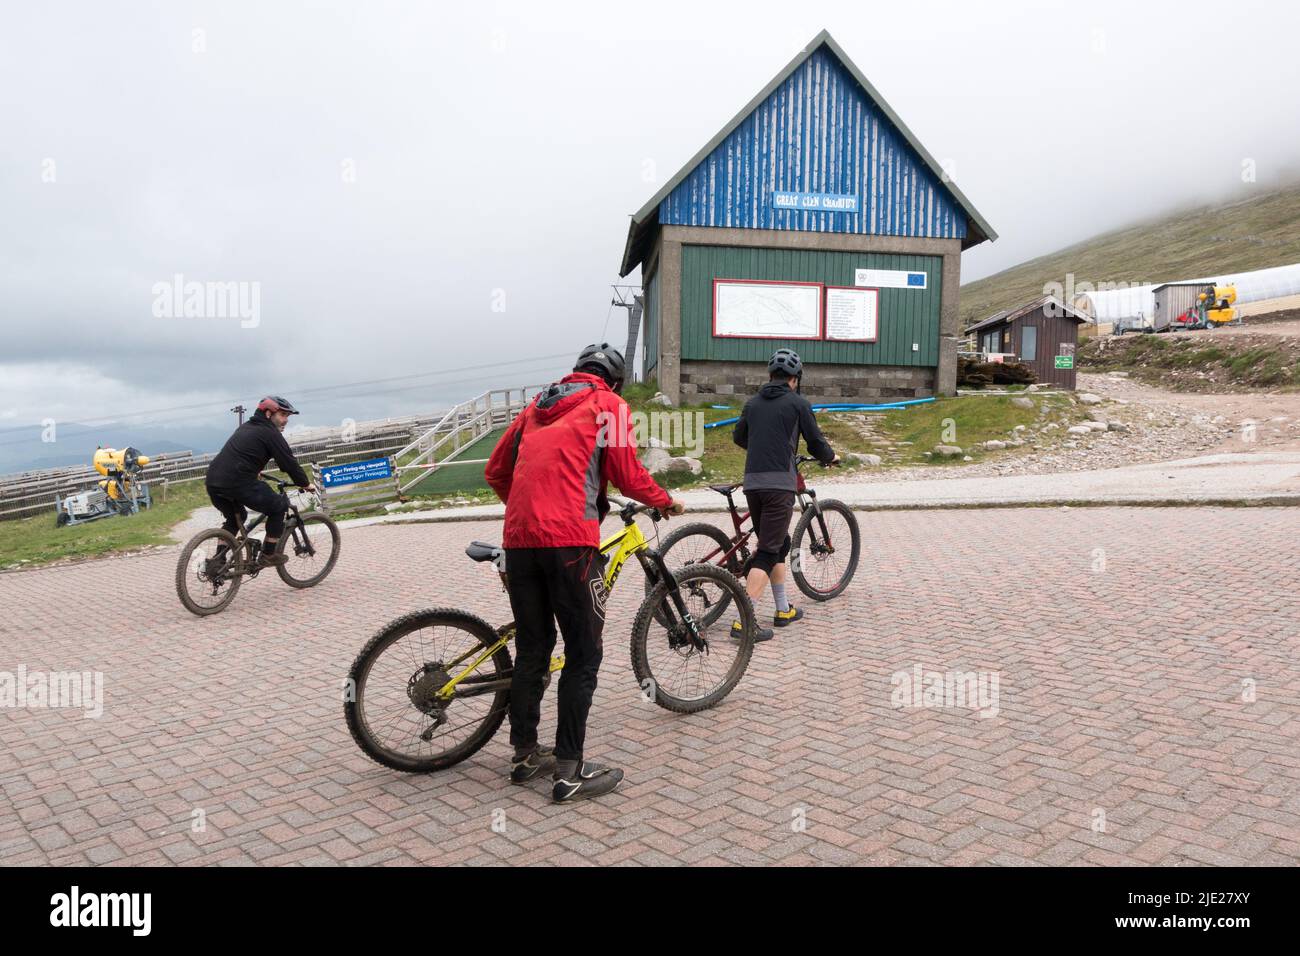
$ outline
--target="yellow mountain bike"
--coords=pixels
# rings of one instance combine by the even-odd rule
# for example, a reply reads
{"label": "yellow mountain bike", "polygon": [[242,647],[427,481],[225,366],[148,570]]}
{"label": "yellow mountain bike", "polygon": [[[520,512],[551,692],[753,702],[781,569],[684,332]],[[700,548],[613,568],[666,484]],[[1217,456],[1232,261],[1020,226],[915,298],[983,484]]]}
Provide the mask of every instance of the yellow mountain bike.
{"label": "yellow mountain bike", "polygon": [[[353,663],[345,687],[345,717],[352,736],[363,751],[380,764],[404,772],[430,772],[450,767],[477,752],[500,728],[508,709],[513,666],[508,646],[515,633],[515,622],[495,628],[473,613],[449,608],[436,608],[410,613],[388,624],[368,641]],[[756,622],[754,608],[741,582],[717,565],[697,564],[671,573],[636,523],[636,516],[647,513],[656,523],[664,517],[657,509],[619,501],[623,529],[600,544],[606,589],[611,591],[625,563],[634,555],[653,584],[635,616],[631,638],[631,660],[641,695],[667,709],[688,714],[714,706],[737,685],[751,659]],[[466,550],[471,560],[494,563],[504,584],[508,572],[503,548],[475,541]],[[733,618],[742,621],[744,638],[731,636]],[[563,669],[563,654],[551,658],[550,674]],[[717,609],[735,607],[722,621]]]}

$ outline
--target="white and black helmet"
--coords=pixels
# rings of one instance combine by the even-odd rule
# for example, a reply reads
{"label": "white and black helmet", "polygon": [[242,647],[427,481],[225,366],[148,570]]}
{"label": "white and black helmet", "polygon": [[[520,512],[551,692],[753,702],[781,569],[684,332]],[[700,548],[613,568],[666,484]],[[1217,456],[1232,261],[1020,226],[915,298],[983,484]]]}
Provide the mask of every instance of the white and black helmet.
{"label": "white and black helmet", "polygon": [[803,369],[800,356],[793,349],[783,348],[773,353],[768,364],[769,373],[776,372],[781,372],[793,378],[797,378],[801,376]]}

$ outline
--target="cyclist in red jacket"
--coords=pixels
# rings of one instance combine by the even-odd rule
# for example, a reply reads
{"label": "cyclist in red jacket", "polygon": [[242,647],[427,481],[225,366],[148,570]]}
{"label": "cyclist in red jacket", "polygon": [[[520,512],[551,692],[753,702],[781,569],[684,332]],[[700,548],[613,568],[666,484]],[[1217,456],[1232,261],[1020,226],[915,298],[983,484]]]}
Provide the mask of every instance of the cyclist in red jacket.
{"label": "cyclist in red jacket", "polygon": [[[485,471],[486,480],[506,505],[504,540],[509,595],[516,622],[516,650],[509,711],[513,747],[512,782],[523,783],[553,768],[553,800],[564,802],[610,793],[623,778],[623,771],[583,760],[586,724],[601,660],[606,593],[598,554],[600,522],[609,510],[605,488],[610,481],[626,496],[679,515],[685,508],[658,486],[641,463],[627,423],[628,407],[619,394],[626,374],[622,355],[607,344],[587,346],[579,356],[572,373],[550,386],[516,418],[495,447]],[[556,620],[564,639],[565,663],[558,685],[558,723],[555,750],[539,747],[537,736],[541,702],[556,641]]]}

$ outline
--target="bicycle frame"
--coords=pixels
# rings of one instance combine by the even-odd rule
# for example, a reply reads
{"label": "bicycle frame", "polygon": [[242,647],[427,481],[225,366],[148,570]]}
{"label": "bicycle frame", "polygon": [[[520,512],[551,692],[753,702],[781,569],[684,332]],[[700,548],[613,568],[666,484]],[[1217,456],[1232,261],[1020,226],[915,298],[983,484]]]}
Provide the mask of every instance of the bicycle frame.
{"label": "bicycle frame", "polygon": [[[739,551],[747,546],[754,533],[753,526],[746,531],[742,525],[752,517],[748,510],[742,514],[729,494],[728,496],[729,512],[735,531],[730,540],[730,547],[724,551],[721,547],[702,557],[701,563],[714,563],[726,569],[730,569]],[[796,492],[801,514],[810,508],[814,509],[822,536],[822,541],[828,542],[825,546],[830,553],[834,553],[834,545],[829,544],[830,535],[816,497],[816,491],[806,485],[802,472],[797,472],[797,485]],[[799,555],[794,555],[791,560],[792,570],[799,570]],[[814,547],[818,546],[814,540]]]}
{"label": "bicycle frame", "polygon": [[[671,580],[671,575],[658,552],[650,548],[648,541],[635,521],[628,521],[622,529],[601,543],[597,552],[608,560],[602,579],[607,592],[611,592],[628,558],[636,557],[651,580],[657,582],[665,577]],[[473,657],[473,662],[439,689],[436,696],[445,702],[457,695],[465,697],[497,692],[510,686],[511,678],[476,678],[472,676],[481,665],[512,640],[515,634],[516,623],[512,621],[497,629],[497,640],[481,651],[471,650],[444,665],[447,672]],[[676,612],[690,631],[691,638],[698,649],[707,650],[707,642],[700,634],[679,593],[674,586],[672,593]],[[565,658],[562,653],[552,656],[549,668],[550,674],[563,669]],[[671,624],[678,624],[668,612]]]}
{"label": "bicycle frame", "polygon": [[[308,535],[302,531],[303,524],[300,513],[291,498],[289,502],[285,520],[284,533],[292,539],[296,548],[302,549],[310,556],[315,556],[315,550]],[[259,513],[252,521],[242,525],[236,536],[235,555],[246,554],[251,557],[248,547],[252,534],[267,521],[267,515]],[[238,573],[249,573],[245,568]]]}

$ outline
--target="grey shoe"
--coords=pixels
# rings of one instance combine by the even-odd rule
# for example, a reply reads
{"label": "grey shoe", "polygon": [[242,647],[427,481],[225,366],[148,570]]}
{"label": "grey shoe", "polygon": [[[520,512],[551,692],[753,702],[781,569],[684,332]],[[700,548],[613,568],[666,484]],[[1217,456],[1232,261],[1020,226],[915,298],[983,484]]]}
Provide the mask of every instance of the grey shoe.
{"label": "grey shoe", "polygon": [[522,758],[517,757],[512,760],[510,779],[512,784],[522,784],[532,780],[546,772],[554,771],[556,762],[553,749],[546,747],[538,747]]}
{"label": "grey shoe", "polygon": [[[771,640],[774,635],[773,629],[755,626],[753,639],[755,643]],[[744,631],[740,621],[734,621],[730,633],[733,640],[742,640],[744,636]]]}
{"label": "grey shoe", "polygon": [[621,769],[605,767],[591,762],[583,762],[572,776],[568,779],[558,776],[554,777],[552,796],[554,803],[567,803],[604,795],[613,792],[623,779],[624,775]]}

